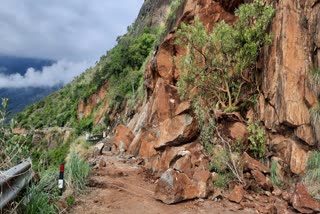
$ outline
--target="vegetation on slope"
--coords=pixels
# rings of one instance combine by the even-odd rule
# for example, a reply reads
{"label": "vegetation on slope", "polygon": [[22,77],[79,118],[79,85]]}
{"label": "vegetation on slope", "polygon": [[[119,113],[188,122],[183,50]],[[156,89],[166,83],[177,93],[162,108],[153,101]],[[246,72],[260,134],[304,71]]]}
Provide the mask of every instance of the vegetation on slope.
{"label": "vegetation on slope", "polygon": [[[255,104],[256,97],[259,91],[260,84],[258,80],[258,71],[256,67],[256,62],[262,47],[271,43],[271,36],[268,32],[268,28],[274,15],[274,10],[272,6],[267,4],[260,0],[247,4],[243,4],[234,12],[238,18],[231,26],[222,21],[216,24],[212,31],[208,33],[205,27],[197,17],[193,25],[188,25],[182,24],[180,29],[177,32],[178,38],[177,43],[184,45],[187,49],[187,53],[181,61],[180,66],[181,73],[178,85],[178,92],[183,99],[191,99],[201,130],[201,141],[210,155],[213,146],[217,144],[220,140],[213,136],[215,132],[221,140],[224,146],[222,151],[218,151],[225,153],[228,169],[223,168],[218,170],[225,172],[230,171],[241,181],[241,170],[237,170],[238,164],[233,160],[232,149],[228,141],[223,139],[216,128],[215,114],[236,111],[245,111],[251,105]],[[251,123],[249,131],[251,144],[250,149],[253,156],[261,159],[265,153],[265,137],[263,131],[258,124]],[[213,162],[213,168],[217,168]]]}

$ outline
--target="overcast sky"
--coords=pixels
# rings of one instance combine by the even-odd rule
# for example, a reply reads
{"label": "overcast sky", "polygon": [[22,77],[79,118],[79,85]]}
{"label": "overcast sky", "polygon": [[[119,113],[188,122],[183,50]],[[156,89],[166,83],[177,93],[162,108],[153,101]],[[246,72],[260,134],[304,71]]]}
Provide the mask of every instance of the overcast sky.
{"label": "overcast sky", "polygon": [[[59,66],[55,65],[64,69],[55,72],[68,72],[67,65],[74,65],[78,63],[84,67],[82,71],[73,71],[72,78],[84,71],[85,67],[91,64],[97,60],[109,49],[115,45],[117,36],[124,34],[127,28],[135,19],[144,0],[41,0],[1,0],[0,13],[0,54],[29,57],[53,59],[61,61]],[[14,77],[5,77],[0,74],[0,87],[6,87],[6,80],[14,79]],[[43,71],[32,71],[30,76],[35,76]],[[20,81],[31,77],[21,76]],[[46,71],[51,70],[46,67]],[[61,66],[62,63],[67,66]]]}

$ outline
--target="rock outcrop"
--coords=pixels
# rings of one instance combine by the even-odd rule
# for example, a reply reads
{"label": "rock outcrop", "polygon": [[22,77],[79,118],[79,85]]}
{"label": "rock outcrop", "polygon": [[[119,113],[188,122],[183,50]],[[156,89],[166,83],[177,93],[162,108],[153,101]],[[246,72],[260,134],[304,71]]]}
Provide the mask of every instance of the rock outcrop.
{"label": "rock outcrop", "polygon": [[287,131],[286,135],[293,139],[298,138],[305,144],[312,146],[320,139],[315,139],[316,136],[310,122],[309,109],[317,104],[317,98],[312,90],[310,86],[310,72],[312,68],[319,66],[319,51],[318,47],[319,43],[320,4],[316,1],[295,1],[285,0],[274,3],[277,10],[271,30],[274,36],[271,47],[265,49],[264,53],[262,71],[263,69],[263,82],[262,87],[263,93],[259,100],[259,106],[260,118],[269,130],[283,134],[283,128]]}
{"label": "rock outcrop", "polygon": [[[317,97],[310,84],[310,68],[320,66],[320,6],[319,1],[312,0],[300,1],[282,0],[284,1],[266,1],[272,3],[276,10],[276,15],[270,30],[273,34],[273,44],[264,50],[257,64],[258,68],[261,72],[262,88],[257,107],[241,113],[245,118],[261,120],[264,125],[268,135],[267,143],[270,151],[269,158],[277,161],[281,169],[288,168],[287,174],[302,175],[305,171],[310,149],[315,148],[319,140],[310,119],[310,109],[317,104]],[[181,101],[178,96],[176,84],[179,78],[178,63],[186,50],[175,43],[175,30],[172,30],[158,47],[147,65],[144,85],[147,91],[147,100],[129,123],[128,127],[132,132],[131,141],[123,144],[128,154],[138,156],[146,159],[146,166],[152,169],[160,178],[156,188],[156,198],[169,204],[197,197],[205,197],[212,189],[211,185],[212,175],[207,171],[209,162],[198,139],[199,131],[197,122],[192,112],[190,101]],[[234,9],[242,3],[252,1],[238,0],[230,1],[186,0],[182,6],[180,17],[177,21],[176,27],[183,23],[191,23],[197,15],[208,30],[212,29],[217,22],[223,20],[227,23],[232,23],[237,19],[234,15]],[[274,188],[269,179],[270,169],[245,153],[242,157],[244,169],[250,179],[255,181],[258,186],[270,194]],[[236,120],[224,125],[228,137],[233,140],[246,139],[248,135],[245,122]],[[239,185],[233,191],[241,196],[230,199],[239,203],[245,194]],[[286,205],[281,205],[280,210],[285,209]],[[294,200],[294,204],[298,204],[299,200]],[[300,205],[296,205],[298,211]]]}

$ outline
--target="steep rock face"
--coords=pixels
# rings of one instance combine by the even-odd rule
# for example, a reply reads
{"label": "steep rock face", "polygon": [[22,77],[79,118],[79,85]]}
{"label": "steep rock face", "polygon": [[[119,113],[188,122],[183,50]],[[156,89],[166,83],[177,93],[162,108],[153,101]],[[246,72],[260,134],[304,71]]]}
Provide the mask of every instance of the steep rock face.
{"label": "steep rock face", "polygon": [[93,110],[104,98],[107,92],[109,86],[108,82],[105,82],[98,90],[98,91],[89,96],[87,99],[81,101],[78,105],[78,110],[77,114],[79,119],[84,118],[90,115],[90,114]]}
{"label": "steep rock face", "polygon": [[311,68],[318,66],[319,63],[315,56],[318,55],[318,47],[315,47],[319,36],[319,19],[320,5],[315,3],[317,1],[296,1],[284,0],[276,3],[277,12],[273,22],[272,30],[274,37],[271,48],[265,49],[264,55],[263,78],[263,94],[259,101],[260,105],[260,115],[267,128],[273,131],[279,131],[281,126],[285,126],[291,128],[291,137],[297,137],[301,140],[310,145],[314,145],[316,141],[314,132],[310,123],[310,118],[309,109],[316,104],[316,98],[311,89],[309,80]]}
{"label": "steep rock face", "polygon": [[[148,98],[144,105],[140,108],[140,112],[134,116],[127,126],[135,136],[128,148],[127,154],[135,155],[146,159],[146,167],[152,169],[160,178],[156,188],[156,198],[168,204],[199,197],[205,198],[212,189],[212,176],[208,169],[209,162],[198,139],[199,130],[197,122],[191,110],[191,105],[189,101],[181,102],[175,85],[179,77],[178,64],[181,57],[185,52],[183,48],[175,44],[175,32],[171,31],[165,38],[156,50],[147,67],[144,86],[147,90]],[[195,15],[199,16],[209,30],[217,22],[223,19],[227,22],[231,22],[235,20],[235,16],[228,12],[217,2],[207,0],[203,1],[187,0],[182,6],[180,17],[177,23],[178,26],[181,22],[190,23],[194,19]],[[116,140],[115,144],[120,143]]]}
{"label": "steep rock face", "polygon": [[[262,72],[262,94],[259,98],[259,103],[257,111],[268,132],[268,143],[272,152],[272,157],[286,164],[292,173],[300,175],[304,172],[309,154],[308,150],[315,147],[318,140],[311,124],[309,110],[317,104],[317,98],[310,85],[310,68],[319,66],[320,62],[319,46],[320,42],[320,4],[317,0],[295,1],[285,0],[283,1],[272,2],[276,10],[276,15],[270,30],[274,35],[272,45],[264,50],[259,65]],[[175,31],[173,30],[165,37],[163,42],[157,48],[147,67],[144,86],[147,90],[148,99],[128,125],[135,136],[127,151],[131,154],[146,158],[147,166],[160,175],[162,174],[157,189],[156,197],[166,203],[173,203],[192,198],[205,196],[207,194],[199,194],[200,188],[206,192],[210,192],[210,185],[203,181],[199,187],[197,176],[205,180],[209,162],[203,152],[202,146],[197,139],[197,123],[176,121],[181,115],[193,116],[189,102],[180,102],[175,84],[179,78],[178,62],[186,51],[175,43]],[[187,0],[183,6],[182,13],[176,25],[179,26],[181,22],[192,23],[195,16],[199,17],[209,31],[217,21],[224,20],[228,23],[233,23],[236,19],[232,12],[239,4],[252,1],[233,1]],[[246,160],[250,159],[246,166],[260,186],[271,191],[272,185],[265,175],[271,171],[247,156]],[[229,130],[230,137],[234,139],[248,135],[243,124],[233,123]],[[193,130],[180,142],[176,143],[179,136],[184,136],[185,130]],[[170,181],[179,178],[182,182],[178,186]],[[186,193],[182,189],[191,187],[191,193]],[[253,112],[247,112],[250,118],[255,120]]]}

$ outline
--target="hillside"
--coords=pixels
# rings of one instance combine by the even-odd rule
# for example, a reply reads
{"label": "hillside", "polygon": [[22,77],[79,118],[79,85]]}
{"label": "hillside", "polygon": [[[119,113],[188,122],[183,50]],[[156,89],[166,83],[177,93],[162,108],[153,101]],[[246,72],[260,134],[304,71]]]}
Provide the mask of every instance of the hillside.
{"label": "hillside", "polygon": [[[180,0],[166,1],[146,0],[135,23],[128,28],[128,33],[118,38],[118,45],[101,57],[99,62],[64,88],[36,104],[29,107],[16,117],[19,127],[40,128],[48,126],[72,126],[77,135],[86,132],[99,133],[107,129],[111,137],[112,154],[129,159],[133,157],[138,158],[155,180],[155,198],[166,204],[173,204],[190,199],[219,198],[240,204],[242,208],[253,208],[263,213],[280,213],[289,212],[320,213],[319,194],[319,159],[319,111],[320,41],[320,2],[315,0],[305,1],[268,1]],[[252,195],[267,196],[266,203],[255,204]]]}

